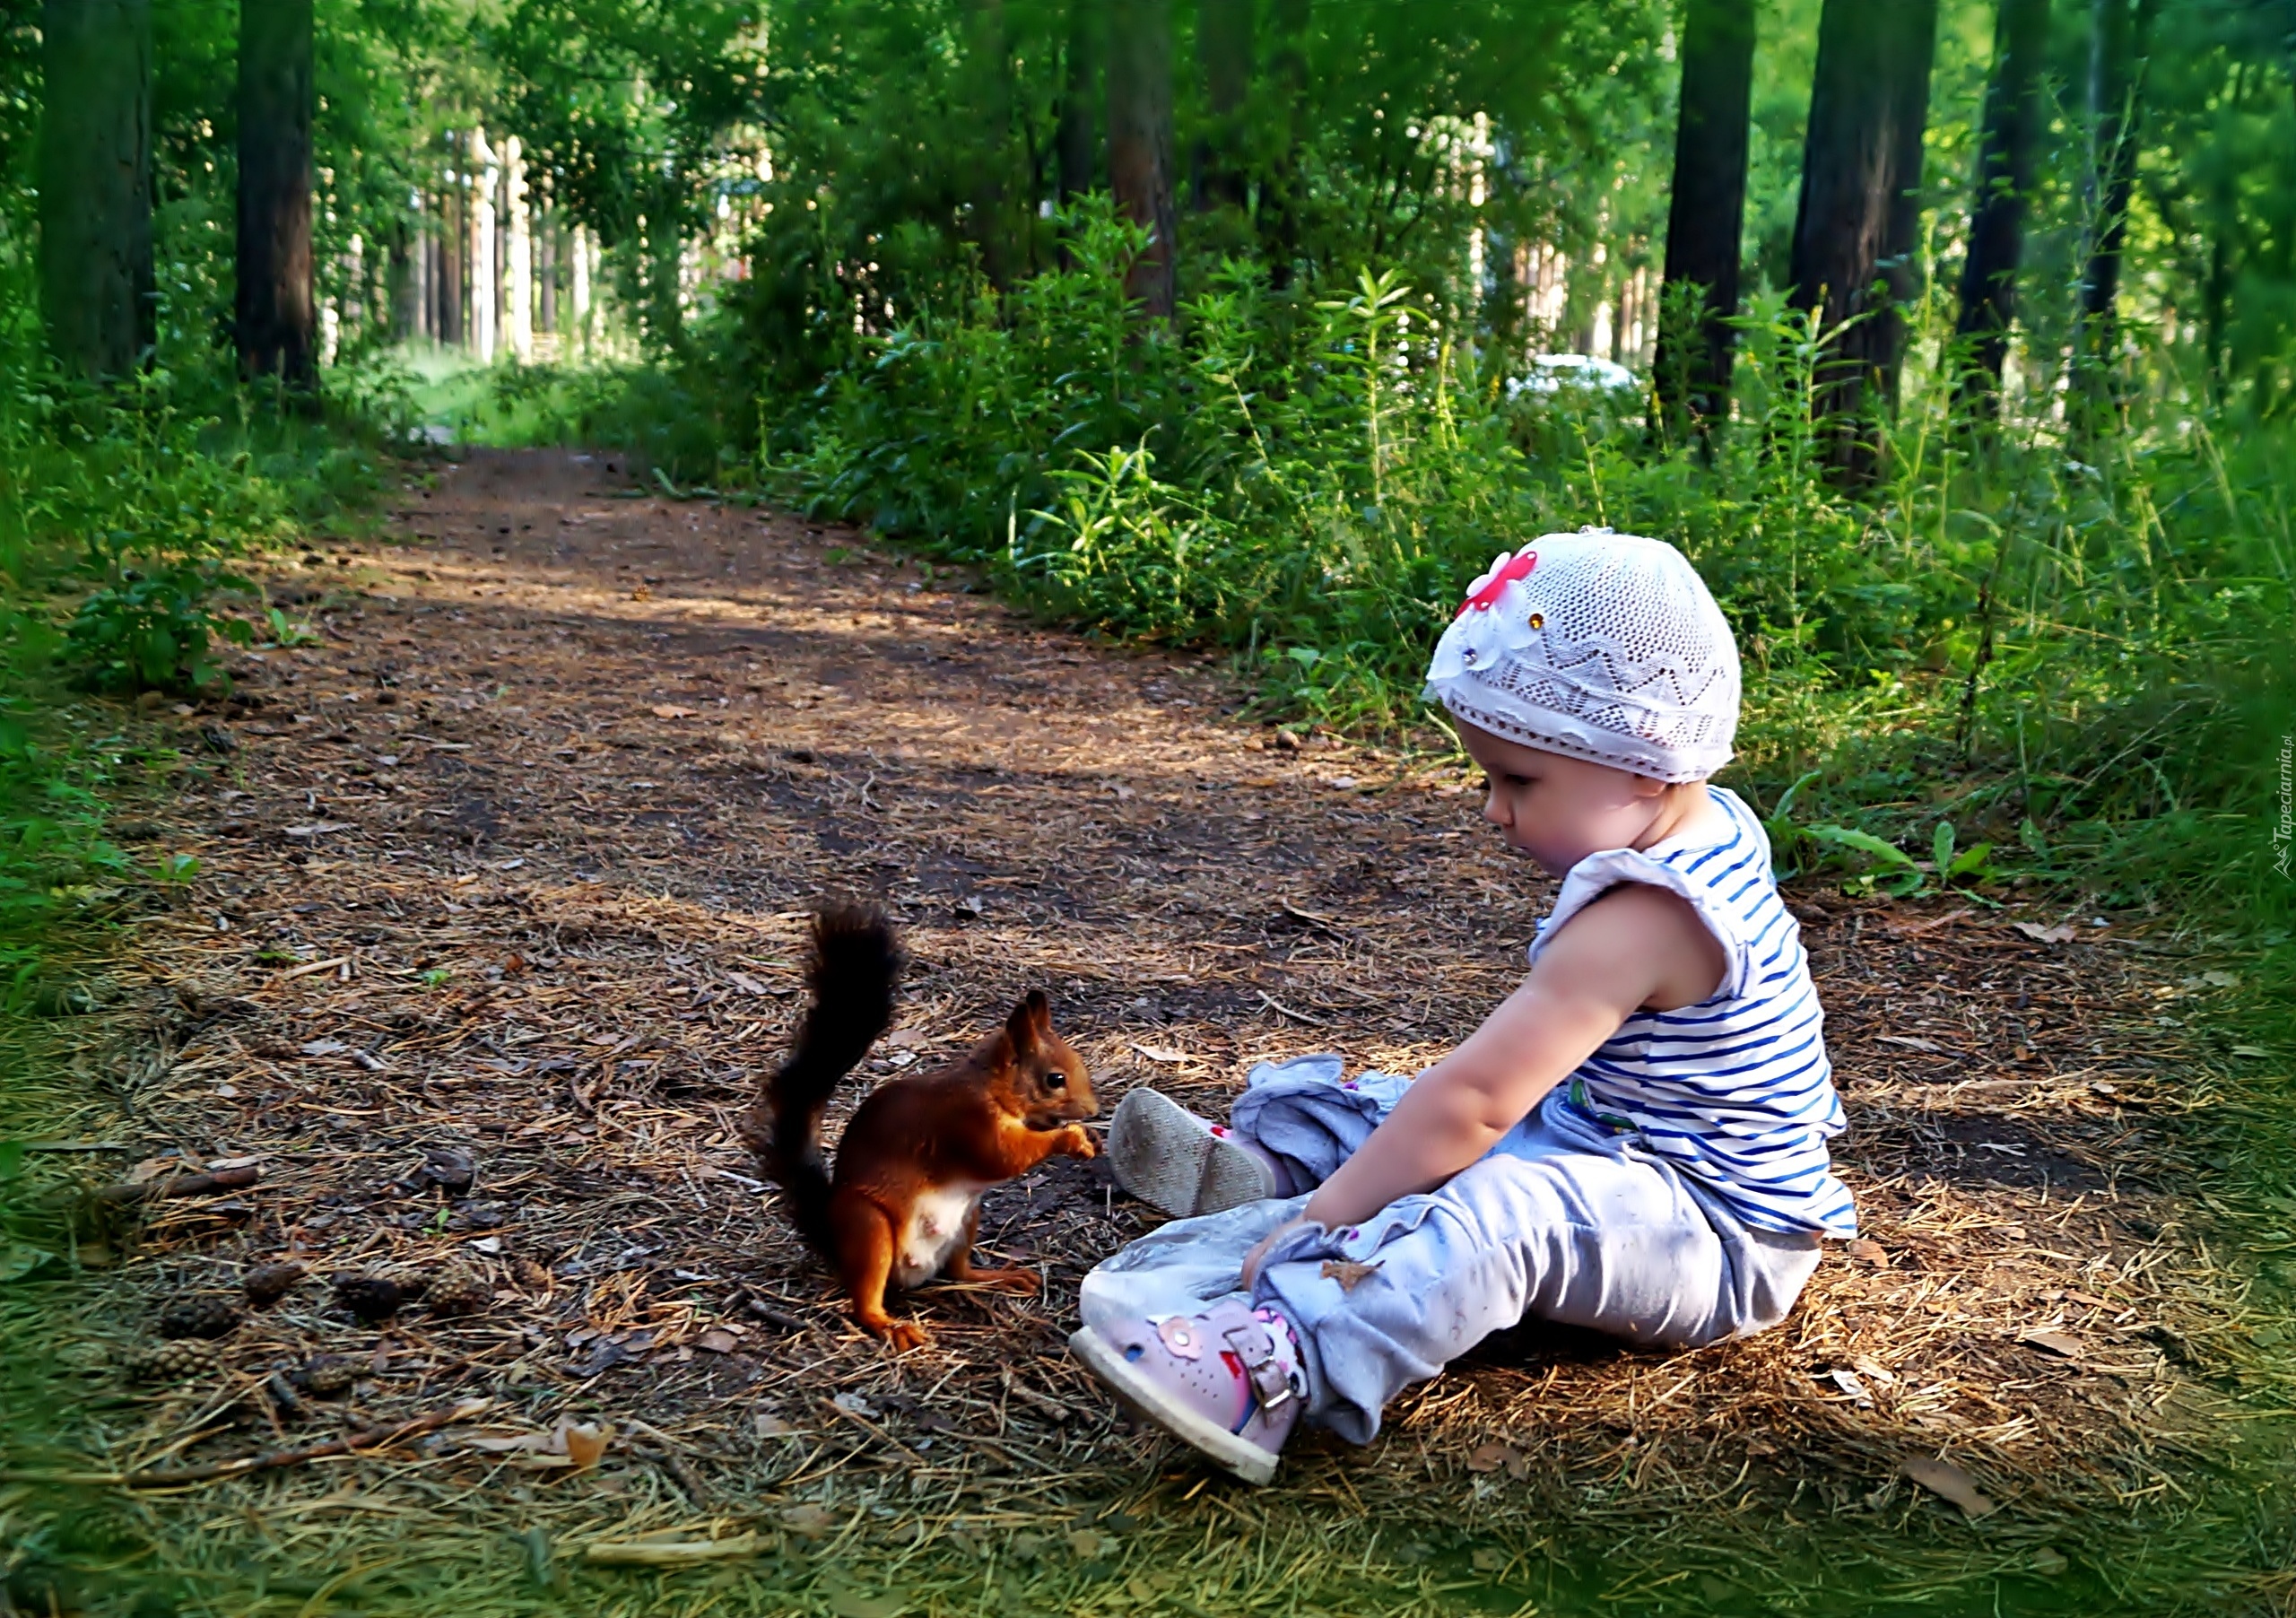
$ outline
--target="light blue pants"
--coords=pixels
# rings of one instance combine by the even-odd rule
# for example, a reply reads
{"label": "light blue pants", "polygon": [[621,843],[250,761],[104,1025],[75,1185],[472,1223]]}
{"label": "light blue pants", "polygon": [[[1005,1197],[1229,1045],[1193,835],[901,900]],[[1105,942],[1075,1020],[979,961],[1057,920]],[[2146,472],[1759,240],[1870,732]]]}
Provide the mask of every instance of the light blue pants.
{"label": "light blue pants", "polygon": [[[1383,1406],[1406,1385],[1431,1378],[1489,1334],[1535,1316],[1651,1344],[1689,1347],[1761,1330],[1783,1319],[1820,1259],[1819,1238],[1752,1229],[1677,1167],[1574,1111],[1558,1089],[1480,1160],[1434,1191],[1401,1198],[1361,1225],[1331,1231],[1308,1224],[1271,1252],[1252,1298],[1280,1309],[1301,1336],[1311,1392],[1309,1416],[1361,1444],[1376,1436]],[[1231,1127],[1282,1161],[1297,1186],[1316,1186],[1365,1142],[1411,1081],[1374,1072],[1347,1082],[1339,1057],[1321,1055],[1257,1066],[1231,1112]],[[1079,1303],[1087,1323],[1113,1314],[1188,1311],[1240,1286],[1241,1261],[1253,1244],[1305,1205],[1297,1196],[1170,1223],[1122,1250],[1086,1276]]]}

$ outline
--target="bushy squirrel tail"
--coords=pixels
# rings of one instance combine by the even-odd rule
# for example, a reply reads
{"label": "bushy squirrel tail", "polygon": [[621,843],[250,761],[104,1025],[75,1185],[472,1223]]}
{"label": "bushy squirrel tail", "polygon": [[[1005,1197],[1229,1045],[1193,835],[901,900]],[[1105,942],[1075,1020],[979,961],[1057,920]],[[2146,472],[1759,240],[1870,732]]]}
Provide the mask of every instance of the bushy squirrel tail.
{"label": "bushy squirrel tail", "polygon": [[828,1215],[831,1183],[820,1147],[822,1118],[836,1089],[891,1023],[894,991],[903,961],[890,925],[877,911],[859,907],[832,907],[818,911],[813,921],[809,1005],[790,1055],[766,1083],[757,1102],[742,1119],[741,1136],[781,1187],[782,1200],[801,1233],[818,1253],[832,1256],[835,1245]]}

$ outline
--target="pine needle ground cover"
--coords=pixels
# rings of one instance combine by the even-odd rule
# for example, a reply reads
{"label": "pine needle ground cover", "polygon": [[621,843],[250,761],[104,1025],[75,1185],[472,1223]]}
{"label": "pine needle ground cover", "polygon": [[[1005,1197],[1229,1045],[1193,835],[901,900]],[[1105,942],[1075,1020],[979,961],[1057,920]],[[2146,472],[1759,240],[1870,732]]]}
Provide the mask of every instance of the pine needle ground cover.
{"label": "pine needle ground cover", "polygon": [[10,1599],[22,1611],[221,1613],[2272,1612],[2289,1600],[2283,1294],[2295,1247],[2270,1191],[2269,1054],[2222,1031],[2252,968],[2194,921],[1795,889],[1854,1127],[1839,1154],[1866,1222],[1778,1332],[1687,1354],[1640,1353],[1526,1327],[1404,1399],[1371,1449],[1303,1439],[1273,1492],[1244,1492],[1121,1419],[1061,1352],[1082,1272],[1153,1220],[1092,1164],[1057,1161],[988,1198],[983,1245],[1048,1279],[1033,1301],[939,1285],[907,1300],[935,1341],[897,1359],[856,1331],[764,1196],[729,1127],[795,1021],[804,909],[827,892],[875,893],[900,917],[916,964],[875,1075],[952,1053],[1015,993],[1043,986],[1113,1101],[1141,1083],[1217,1111],[1254,1059],[1327,1048],[1392,1069],[1431,1060],[1506,989],[1546,892],[1492,848],[1452,761],[1251,724],[1219,666],[1189,657],[1117,655],[1022,619],[851,534],[777,510],[654,498],[611,457],[482,454],[402,500],[387,541],[263,569],[321,639],[231,656],[233,699],[118,721],[191,761],[122,843],[142,865],[188,855],[199,874],[74,967],[100,1010],[11,1024],[10,1108],[40,1147],[6,1164],[12,1241],[52,1256],[0,1289],[8,1410],[0,1495]]}

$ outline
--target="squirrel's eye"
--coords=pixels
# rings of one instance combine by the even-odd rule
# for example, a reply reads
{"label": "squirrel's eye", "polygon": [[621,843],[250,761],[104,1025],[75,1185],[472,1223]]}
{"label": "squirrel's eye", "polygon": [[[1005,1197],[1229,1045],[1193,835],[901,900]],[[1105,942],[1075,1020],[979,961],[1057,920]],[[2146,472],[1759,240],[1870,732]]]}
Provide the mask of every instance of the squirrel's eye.
{"label": "squirrel's eye", "polygon": [[1066,1075],[1059,1070],[1052,1070],[1047,1074],[1045,1080],[1048,1088],[1054,1090],[1061,1090],[1065,1088],[1067,1081]]}

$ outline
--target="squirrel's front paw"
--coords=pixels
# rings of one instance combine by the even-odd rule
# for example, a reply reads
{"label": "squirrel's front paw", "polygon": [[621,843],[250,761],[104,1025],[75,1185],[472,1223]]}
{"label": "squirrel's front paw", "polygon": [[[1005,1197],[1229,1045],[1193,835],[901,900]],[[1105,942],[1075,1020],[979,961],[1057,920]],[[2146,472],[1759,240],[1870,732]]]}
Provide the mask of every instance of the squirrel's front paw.
{"label": "squirrel's front paw", "polygon": [[1070,1125],[1064,1132],[1062,1149],[1066,1154],[1081,1159],[1091,1159],[1098,1155],[1099,1149],[1094,1138],[1080,1125]]}

